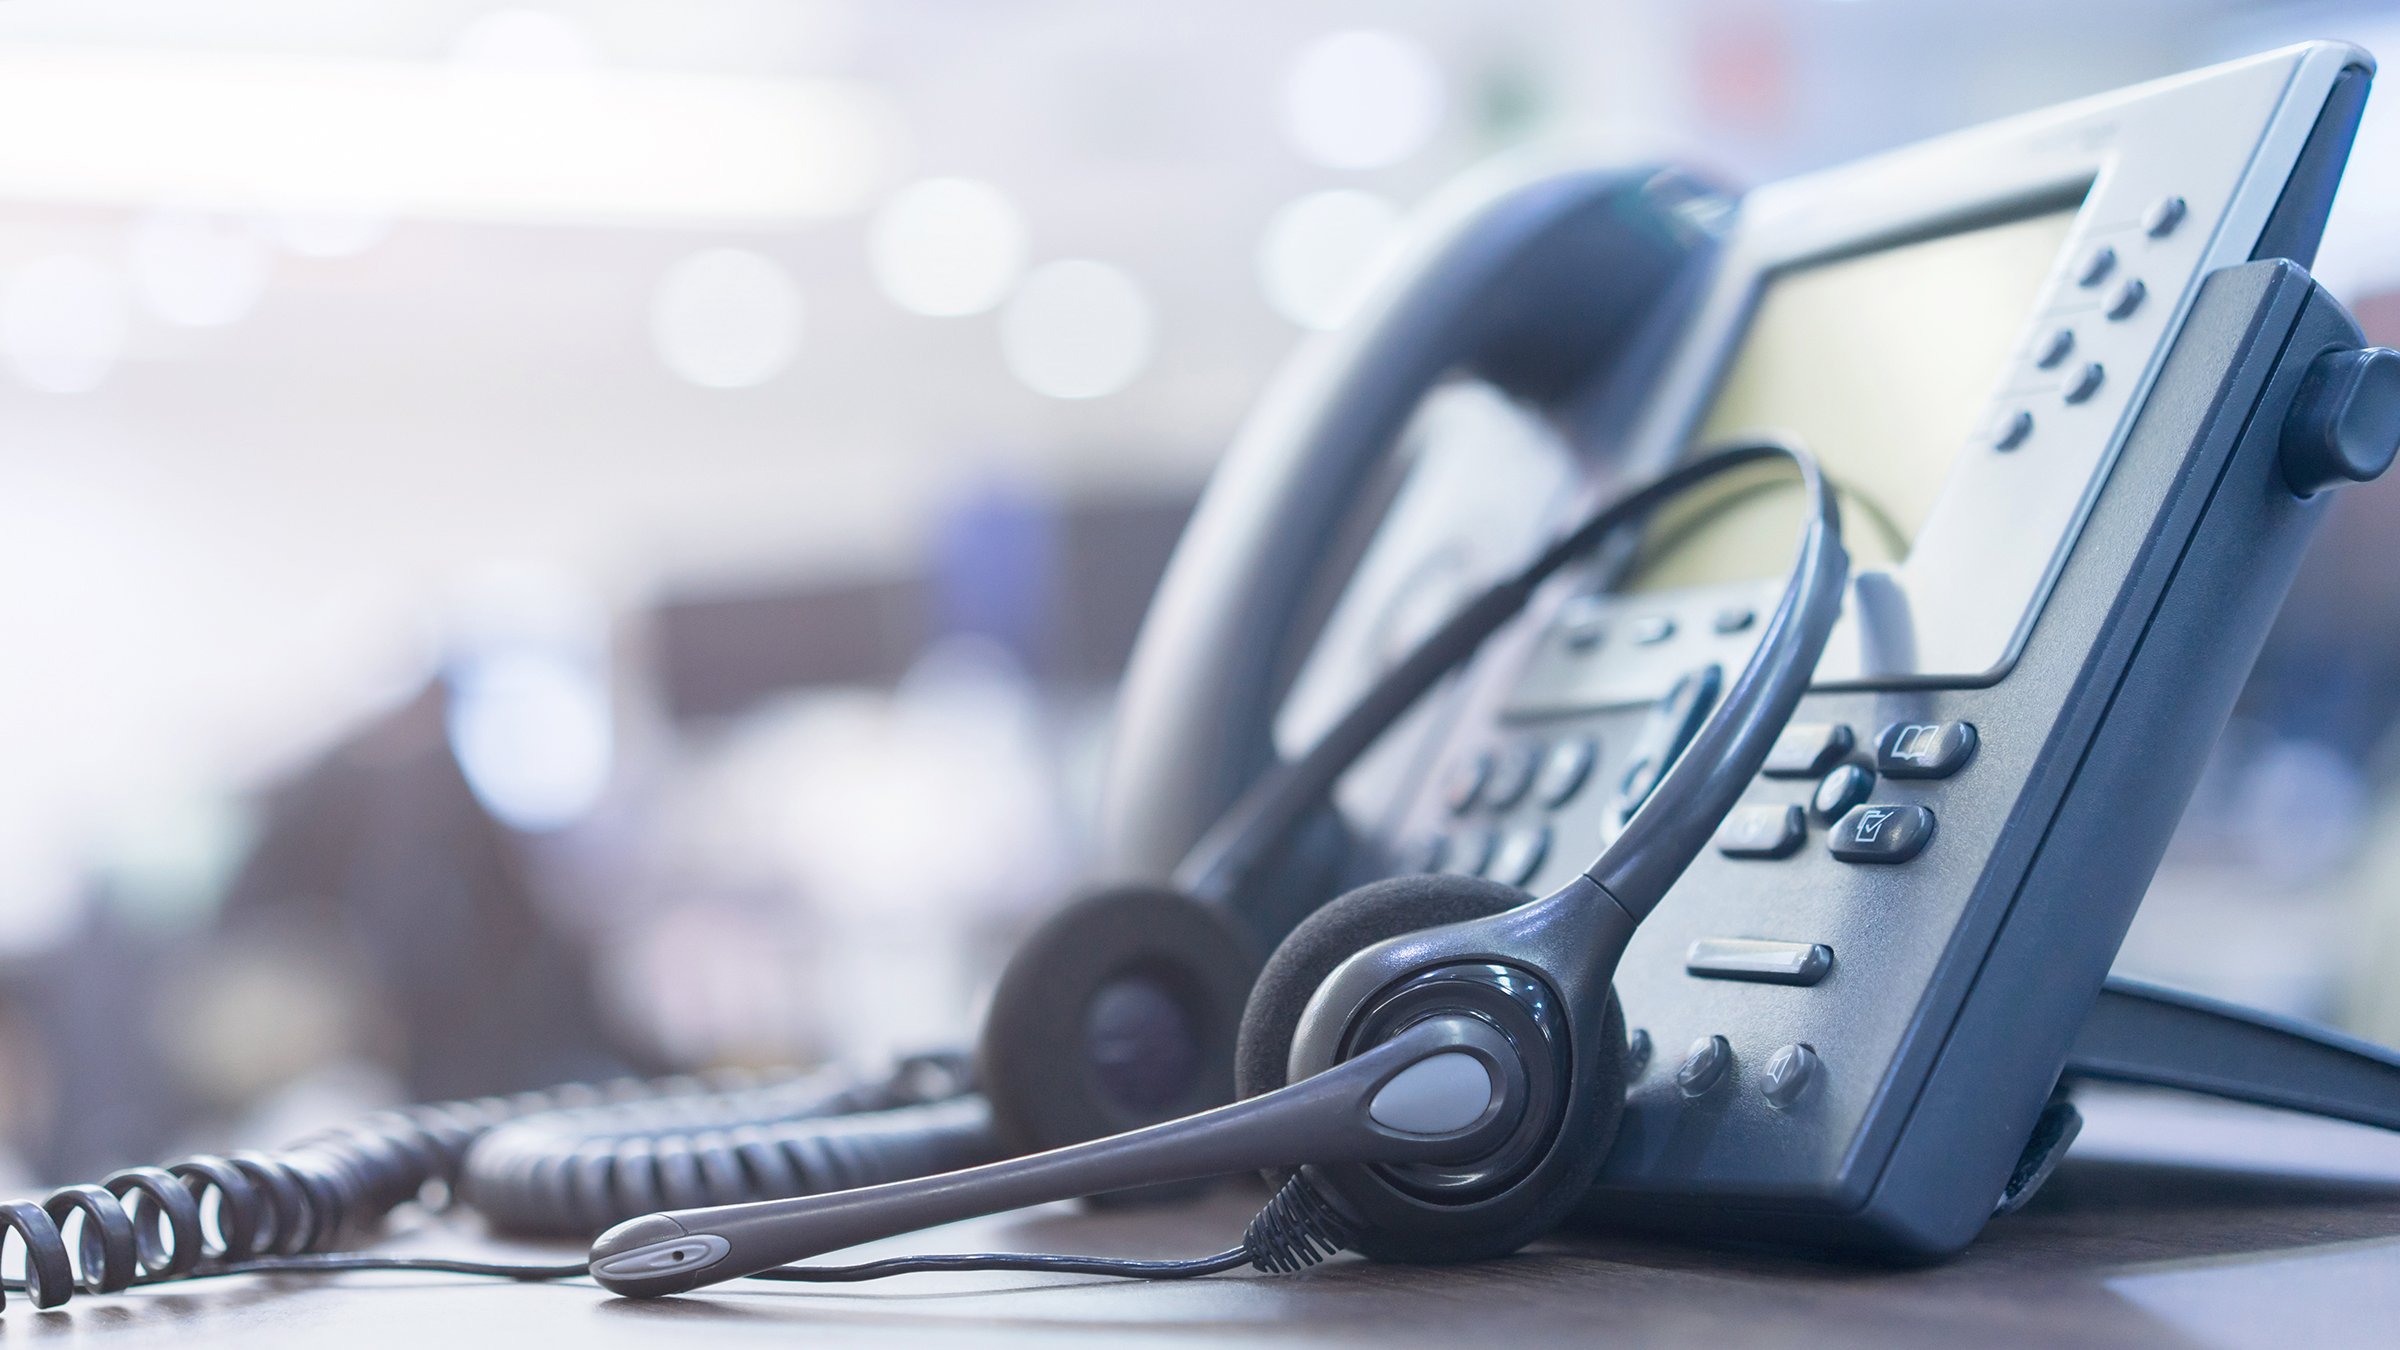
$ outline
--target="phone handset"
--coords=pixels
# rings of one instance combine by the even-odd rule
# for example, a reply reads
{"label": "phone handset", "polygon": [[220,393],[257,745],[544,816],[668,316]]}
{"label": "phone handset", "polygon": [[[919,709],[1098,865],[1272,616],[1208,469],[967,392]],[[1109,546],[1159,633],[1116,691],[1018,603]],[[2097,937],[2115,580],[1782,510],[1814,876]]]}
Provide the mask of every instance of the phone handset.
{"label": "phone handset", "polygon": [[[1314,341],[1271,384],[1215,474],[1175,553],[1141,630],[1123,686],[1103,798],[1102,853],[1112,872],[1164,876],[1275,756],[1269,732],[1288,675],[1315,634],[1297,631],[1329,538],[1333,537],[1429,391],[1446,377],[1469,375],[1551,413],[1647,347],[1639,340],[1681,296],[1723,203],[1705,184],[1668,169],[1516,169],[1477,174],[1427,209],[1428,222],[1389,268],[1399,281],[1382,287],[1357,320]],[[1270,944],[1284,923],[1249,915]]]}

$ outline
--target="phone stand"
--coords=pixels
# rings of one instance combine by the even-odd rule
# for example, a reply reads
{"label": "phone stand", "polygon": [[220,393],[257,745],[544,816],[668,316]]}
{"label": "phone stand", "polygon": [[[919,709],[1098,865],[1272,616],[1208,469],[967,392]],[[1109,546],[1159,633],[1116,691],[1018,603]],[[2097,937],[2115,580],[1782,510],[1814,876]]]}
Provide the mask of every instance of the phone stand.
{"label": "phone stand", "polygon": [[2173,1088],[2392,1129],[2400,1131],[2400,1053],[2323,1027],[2124,977],[2111,976],[2072,1045],[2062,1076],[2069,1080],[2099,1080]]}
{"label": "phone stand", "polygon": [[2046,1180],[2080,1129],[2081,1119],[2064,1091],[2079,1081],[2103,1081],[2176,1089],[2400,1131],[2400,1052],[2327,1028],[2131,978],[2110,976],[2075,1039],[2060,1077],[2060,1092],[2043,1112],[1994,1212],[2018,1209]]}

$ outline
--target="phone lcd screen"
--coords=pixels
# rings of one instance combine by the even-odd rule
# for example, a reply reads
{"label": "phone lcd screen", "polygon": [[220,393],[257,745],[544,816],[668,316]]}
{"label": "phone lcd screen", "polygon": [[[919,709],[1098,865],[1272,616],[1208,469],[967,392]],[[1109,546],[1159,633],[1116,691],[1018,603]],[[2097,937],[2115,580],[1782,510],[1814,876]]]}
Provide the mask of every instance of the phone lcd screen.
{"label": "phone lcd screen", "polygon": [[[1841,490],[1844,536],[1857,571],[1903,561],[1975,424],[2072,223],[2075,209],[2065,208],[1784,270],[1768,280],[1694,440],[1695,450],[1765,433],[1798,436]],[[1801,494],[1786,465],[1763,465],[1756,475],[1734,474],[1665,513],[1649,533],[1623,588],[1656,591],[1781,575],[1787,566],[1801,519]]]}

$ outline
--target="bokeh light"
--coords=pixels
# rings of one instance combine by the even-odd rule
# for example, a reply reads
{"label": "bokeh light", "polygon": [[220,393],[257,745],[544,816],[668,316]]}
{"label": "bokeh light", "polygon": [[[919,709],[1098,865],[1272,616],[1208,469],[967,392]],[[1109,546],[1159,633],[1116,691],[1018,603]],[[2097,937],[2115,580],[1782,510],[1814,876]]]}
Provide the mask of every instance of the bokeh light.
{"label": "bokeh light", "polygon": [[804,308],[798,289],[783,266],[755,252],[732,248],[714,248],[689,255],[672,264],[657,285],[650,316],[651,338],[661,361],[673,372],[690,383],[713,388],[741,388],[766,382],[787,368],[801,337]]}
{"label": "bokeh light", "polygon": [[1286,129],[1295,147],[1311,161],[1337,169],[1369,169],[1397,163],[1421,149],[1438,129],[1448,98],[1441,66],[1420,42],[1388,31],[1363,29],[1328,34],[1305,47],[1291,66],[1283,88]]}
{"label": "bokeh light", "polygon": [[1139,285],[1120,269],[1097,261],[1076,259],[1050,262],[1030,272],[1002,312],[1000,327],[1004,355],[1010,371],[1023,383],[1041,394],[1064,399],[1095,398],[1121,390],[1146,367],[1152,354],[1155,326],[1151,303]]}
{"label": "bokeh light", "polygon": [[1026,232],[1021,216],[1007,198],[989,184],[966,178],[935,178],[917,182],[895,194],[876,214],[868,229],[868,261],[873,278],[888,297],[905,309],[923,315],[950,316],[980,313],[1001,303],[1025,265]]}
{"label": "bokeh light", "polygon": [[119,274],[96,260],[80,254],[58,254],[31,261],[9,278],[0,298],[0,357],[12,373],[33,388],[56,393],[79,393],[98,388],[124,352],[129,326],[127,287]]}
{"label": "bokeh light", "polygon": [[1395,237],[1400,219],[1398,207],[1382,197],[1356,190],[1336,189],[1309,194],[1285,205],[1270,218],[1259,245],[1257,264],[1260,286],[1274,311],[1302,327],[1323,330],[1338,327],[1351,316],[1379,273],[1379,263]]}
{"label": "bokeh light", "polygon": [[167,323],[192,327],[212,327],[234,323],[252,312],[263,298],[273,264],[272,250],[256,224],[247,217],[185,209],[169,209],[144,214],[133,226],[127,257],[134,293],[149,312]]}
{"label": "bokeh light", "polygon": [[463,26],[451,46],[450,57],[454,64],[471,69],[557,72],[593,69],[601,64],[598,46],[590,32],[574,19],[552,11],[510,7],[477,15]]}

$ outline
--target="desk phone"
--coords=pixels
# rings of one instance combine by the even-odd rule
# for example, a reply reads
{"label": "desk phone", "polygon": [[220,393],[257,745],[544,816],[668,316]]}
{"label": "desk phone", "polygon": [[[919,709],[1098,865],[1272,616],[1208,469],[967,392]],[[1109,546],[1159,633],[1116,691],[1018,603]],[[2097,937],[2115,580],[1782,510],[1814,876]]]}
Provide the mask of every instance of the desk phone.
{"label": "desk phone", "polygon": [[[1136,655],[1111,790],[1115,847],[1156,866],[1258,765],[1293,750],[1483,558],[1534,519],[1706,445],[1768,432],[1798,436],[1838,484],[1854,569],[1844,617],[1792,722],[1721,831],[1634,939],[1617,974],[1635,1065],[1620,1135],[1584,1213],[1590,1220],[1927,1258],[1958,1250],[2043,1167],[2068,1119],[2045,1109],[2094,1008],[2125,1019],[2094,1026],[2088,1070],[2189,1086],[2213,1062],[2215,1088],[2294,1104],[2263,1069],[2243,1081],[2214,1033],[2275,1038],[2278,1028],[2126,987],[2099,1001],[2110,963],[2334,485],[2356,476],[2292,412],[2310,381],[2336,380],[2359,332],[2306,271],[2371,79],[2364,53],[2315,43],[2041,112],[1739,194],[1663,170],[1633,193],[1572,171],[1529,171],[1456,207],[1418,257],[1481,262],[1520,308],[1563,309],[1562,294],[1626,310],[1605,333],[1552,319],[1579,354],[1444,347],[1403,293],[1277,394],[1211,487]],[[1756,639],[1799,515],[1785,481],[1730,482],[1551,587],[1426,710],[1342,784],[1338,815],[1254,899],[1309,872],[1465,871],[1541,893],[1562,882],[1641,805]],[[1424,411],[1361,406],[1362,371],[1407,360],[1451,365],[1452,384]],[[1292,540],[1342,540],[1364,499],[1380,520],[1337,564],[1332,600],[1292,595],[1311,565]],[[1347,463],[1294,466],[1288,448],[1346,430],[1276,421],[1340,403],[1365,426]],[[2395,1125],[2389,1084],[2359,1060],[2346,1113]],[[1366,443],[1413,417],[1414,461],[1399,477]],[[1596,223],[1617,224],[1616,256],[1593,255]],[[2380,390],[2353,417],[2400,414]]]}

